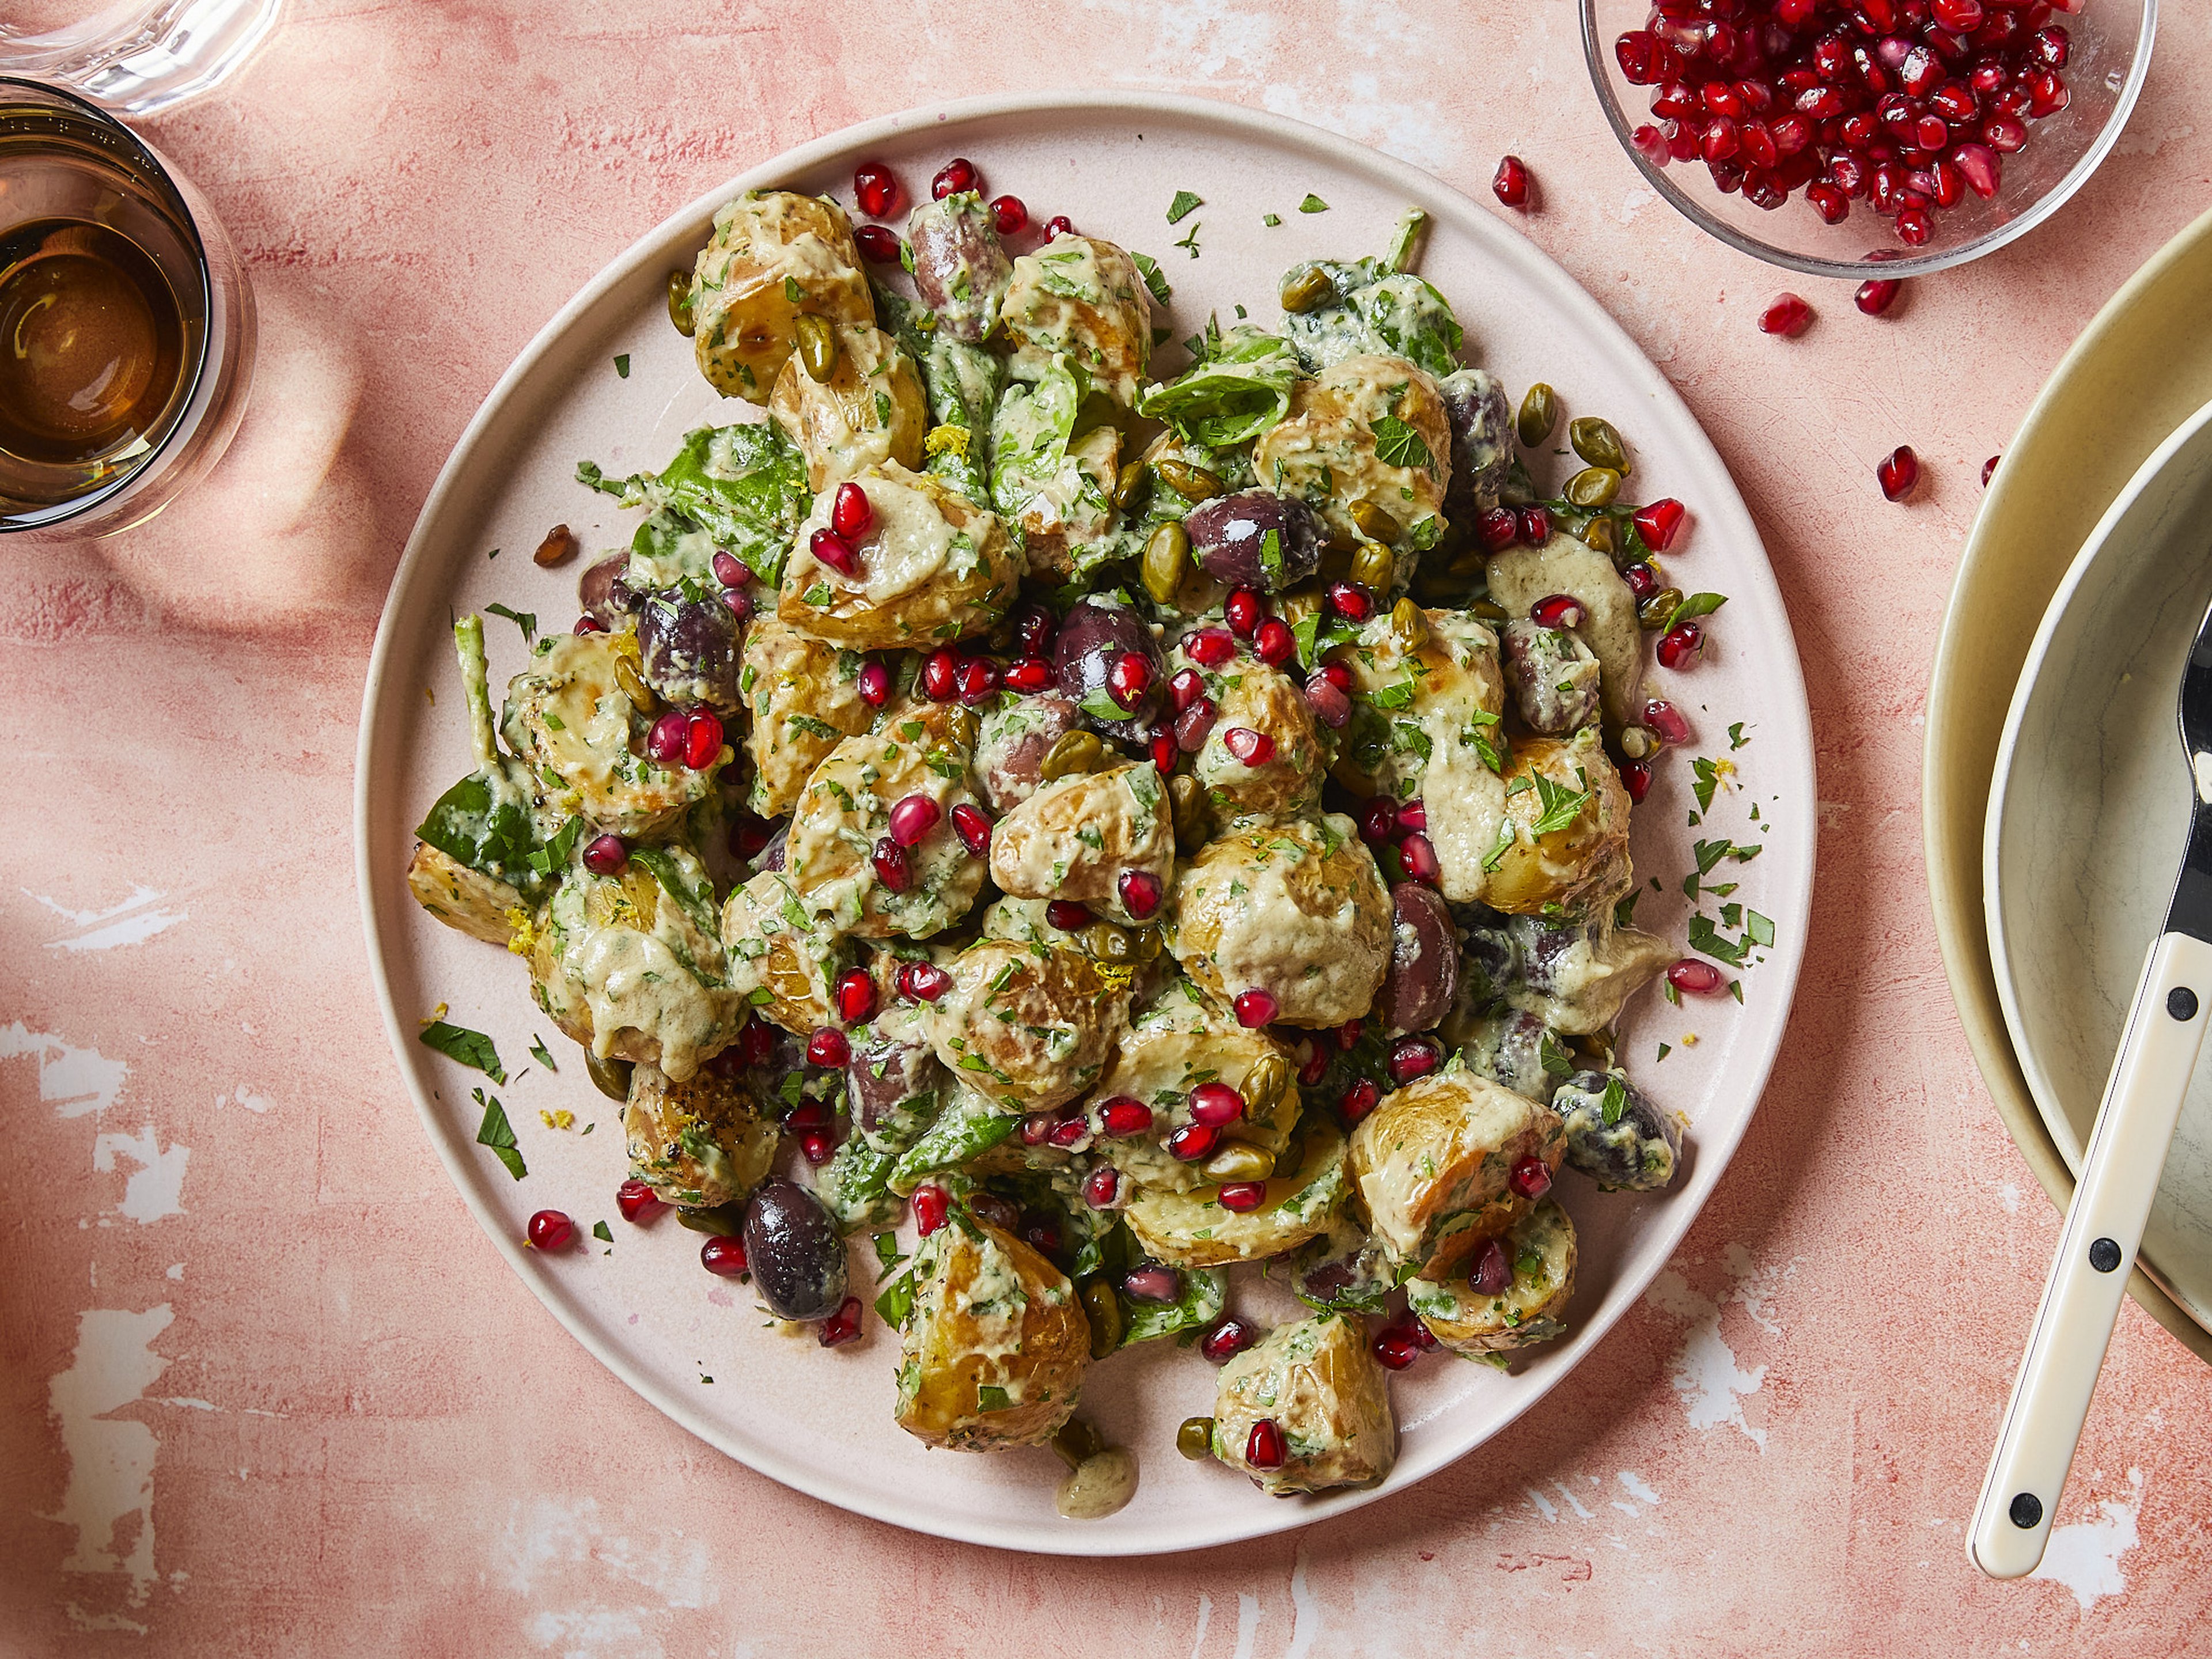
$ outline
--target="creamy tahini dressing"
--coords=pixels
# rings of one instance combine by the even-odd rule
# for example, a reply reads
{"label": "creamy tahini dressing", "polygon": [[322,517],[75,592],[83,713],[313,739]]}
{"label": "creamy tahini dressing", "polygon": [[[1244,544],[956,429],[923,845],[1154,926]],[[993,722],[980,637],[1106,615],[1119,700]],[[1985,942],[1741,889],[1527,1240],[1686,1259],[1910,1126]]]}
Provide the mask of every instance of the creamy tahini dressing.
{"label": "creamy tahini dressing", "polygon": [[[659,1042],[661,1069],[676,1083],[694,1075],[702,1059],[726,1044],[738,1012],[738,999],[721,981],[726,965],[720,942],[696,928],[678,903],[661,895],[650,932],[615,921],[593,928],[586,920],[585,884],[572,879],[557,892],[552,904],[552,921],[561,932],[557,972],[572,999],[580,999],[591,1017],[593,1052],[604,1059],[612,1054],[616,1036],[627,1029]],[[704,884],[704,873],[688,853],[669,848],[669,856],[692,867],[686,872]]]}
{"label": "creamy tahini dressing", "polygon": [[1601,699],[1607,723],[1615,728],[1633,722],[1640,709],[1644,662],[1642,641],[1634,595],[1607,556],[1572,538],[1555,533],[1540,550],[1519,544],[1492,556],[1487,567],[1490,597],[1512,615],[1524,617],[1537,602],[1553,594],[1567,594],[1582,603],[1585,621],[1573,630],[1595,655],[1600,667]]}
{"label": "creamy tahini dressing", "polygon": [[848,577],[822,566],[808,546],[814,531],[828,527],[835,491],[817,496],[813,512],[799,532],[787,582],[804,592],[825,581],[835,593],[863,598],[872,605],[881,605],[921,589],[955,561],[955,541],[966,543],[970,569],[975,555],[972,540],[957,532],[930,495],[902,481],[915,476],[893,461],[868,470],[857,479],[866,494],[874,520],[872,531],[855,545],[860,564],[857,575]]}
{"label": "creamy tahini dressing", "polygon": [[[867,468],[890,460],[896,447],[902,392],[919,401],[917,387],[905,384],[913,378],[891,337],[877,328],[862,326],[839,329],[840,357],[830,382],[817,384],[801,368],[786,365],[770,408],[779,423],[805,457],[811,486],[818,495]],[[895,380],[902,366],[906,374]]]}

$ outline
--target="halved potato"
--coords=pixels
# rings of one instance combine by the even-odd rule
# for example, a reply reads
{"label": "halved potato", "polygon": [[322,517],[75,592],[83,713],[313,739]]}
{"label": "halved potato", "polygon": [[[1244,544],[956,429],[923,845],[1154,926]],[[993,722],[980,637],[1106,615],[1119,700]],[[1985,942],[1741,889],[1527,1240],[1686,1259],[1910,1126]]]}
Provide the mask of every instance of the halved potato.
{"label": "halved potato", "polygon": [[[1191,768],[1218,817],[1224,821],[1242,817],[1290,817],[1309,813],[1319,804],[1322,780],[1334,747],[1316,720],[1301,687],[1286,675],[1251,657],[1241,657],[1220,671],[1200,670],[1218,713]],[[1272,743],[1272,752],[1256,765],[1246,763],[1228,746],[1228,733],[1240,730],[1260,733]],[[1170,674],[1194,665],[1179,651],[1168,666]]]}
{"label": "halved potato", "polygon": [[1099,1077],[1127,1019],[1126,994],[1108,983],[1091,958],[1063,946],[984,938],[939,963],[952,975],[952,985],[928,1011],[925,1026],[939,1058],[961,1083],[1007,1113],[1023,1114],[1054,1109],[1086,1092]]}
{"label": "halved potato", "polygon": [[519,892],[512,885],[465,866],[437,848],[417,841],[407,870],[408,887],[421,906],[445,924],[488,943],[502,945],[508,944],[516,929],[510,913],[526,908]]}
{"label": "halved potato", "polygon": [[810,914],[788,878],[780,872],[761,872],[732,891],[723,907],[720,924],[732,986],[744,1006],[787,1031],[803,1036],[823,1025],[840,1024],[831,992],[836,980],[850,961],[850,950],[826,924]]}
{"label": "halved potato", "polygon": [[1571,1219],[1555,1200],[1547,1197],[1517,1223],[1499,1240],[1513,1268],[1512,1283],[1502,1296],[1490,1297],[1475,1291],[1464,1276],[1455,1275],[1440,1282],[1419,1276],[1407,1285],[1407,1305],[1442,1344],[1462,1354],[1503,1352],[1558,1337],[1565,1332],[1564,1313],[1573,1294],[1577,1256],[1576,1233]]}
{"label": "halved potato", "polygon": [[[1231,1359],[1218,1376],[1212,1441],[1212,1455],[1224,1464],[1249,1476],[1263,1491],[1279,1496],[1378,1482],[1387,1475],[1396,1460],[1396,1433],[1384,1375],[1371,1353],[1358,1316],[1331,1313],[1276,1328],[1264,1340]],[[1282,1462],[1271,1469],[1256,1467],[1249,1459],[1253,1428],[1263,1419],[1273,1423],[1281,1443]]]}
{"label": "halved potato", "polygon": [[1524,737],[1516,743],[1506,775],[1504,812],[1495,842],[1483,860],[1488,873],[1481,897],[1494,908],[1520,915],[1553,915],[1577,909],[1594,894],[1615,899],[1629,832],[1630,799],[1595,728],[1585,727],[1569,740]]}
{"label": "halved potato", "polygon": [[1086,370],[1091,384],[1126,409],[1133,404],[1147,369],[1151,346],[1151,317],[1146,285],[1128,252],[1097,237],[1063,235],[1013,262],[1012,277],[999,309],[1002,331],[1015,347],[1010,363],[1015,378],[1036,378],[1058,353]]}
{"label": "halved potato", "polygon": [[868,466],[890,460],[908,468],[920,468],[929,416],[918,370],[891,337],[867,322],[837,326],[838,356],[829,380],[816,382],[794,353],[779,372],[769,402],[770,415],[805,455],[811,489],[819,494]]}
{"label": "halved potato", "polygon": [[747,1089],[710,1067],[699,1070],[684,1084],[675,1083],[656,1066],[641,1062],[634,1066],[623,1121],[632,1176],[649,1185],[664,1202],[684,1207],[714,1207],[739,1201],[767,1178],[780,1133],[775,1119],[761,1112]]}
{"label": "halved potato", "polygon": [[750,622],[744,638],[740,687],[751,716],[744,749],[754,767],[750,804],[763,817],[778,817],[791,811],[812,771],[843,737],[867,731],[875,713],[859,696],[858,684],[862,662],[857,653],[832,647],[769,612]]}
{"label": "halved potato", "polygon": [[[1006,894],[1021,898],[1084,902],[1127,927],[1147,922],[1164,905],[1174,868],[1175,838],[1166,787],[1149,762],[1061,778],[1043,785],[1001,819],[994,830],[990,853],[990,874]],[[1158,884],[1143,916],[1132,913],[1121,891],[1121,878],[1133,871]]]}
{"label": "halved potato", "polygon": [[1553,534],[1541,549],[1519,544],[1492,556],[1486,568],[1489,596],[1515,617],[1524,617],[1539,600],[1554,594],[1568,594],[1582,604],[1585,620],[1573,630],[1598,659],[1601,703],[1607,727],[1615,730],[1638,720],[1641,708],[1644,654],[1635,596],[1609,556],[1565,534]]}
{"label": "halved potato", "polygon": [[1291,1250],[1324,1231],[1351,1190],[1346,1141],[1333,1121],[1315,1114],[1303,1119],[1299,1160],[1291,1172],[1267,1179],[1263,1203],[1249,1212],[1232,1212],[1218,1204],[1218,1186],[1199,1186],[1185,1191],[1140,1188],[1124,1212],[1132,1231],[1153,1257],[1181,1266],[1203,1267],[1272,1257]]}
{"label": "halved potato", "polygon": [[779,191],[750,191],[716,210],[711,239],[697,257],[690,295],[696,362],[707,380],[725,396],[764,402],[794,348],[799,315],[811,313],[833,324],[874,324],[873,301],[860,262],[849,222],[840,206],[827,199]]}
{"label": "halved potato", "polygon": [[1364,501],[1392,520],[1401,536],[1425,525],[1428,542],[1443,531],[1442,504],[1450,475],[1450,424],[1437,383],[1428,373],[1403,357],[1364,354],[1349,356],[1291,386],[1291,414],[1260,436],[1253,449],[1253,466],[1260,484],[1279,494],[1302,496],[1321,511],[1333,530],[1341,536],[1370,540],[1350,514],[1353,503]]}

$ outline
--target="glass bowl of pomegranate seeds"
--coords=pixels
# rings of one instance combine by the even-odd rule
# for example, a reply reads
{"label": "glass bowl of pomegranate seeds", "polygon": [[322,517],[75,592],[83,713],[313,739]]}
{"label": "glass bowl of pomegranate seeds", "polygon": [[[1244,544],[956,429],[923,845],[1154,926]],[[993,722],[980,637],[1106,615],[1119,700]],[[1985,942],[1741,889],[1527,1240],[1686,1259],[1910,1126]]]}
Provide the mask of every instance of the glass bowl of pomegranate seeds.
{"label": "glass bowl of pomegranate seeds", "polygon": [[1584,52],[1607,117],[1633,161],[1658,192],[1697,224],[1735,248],[1805,274],[1855,278],[1878,264],[1887,276],[1918,275],[1963,263],[2021,236],[2059,209],[2088,179],[2118,139],[2148,71],[2156,0],[2070,0],[2021,4],[1982,0],[1583,0]]}

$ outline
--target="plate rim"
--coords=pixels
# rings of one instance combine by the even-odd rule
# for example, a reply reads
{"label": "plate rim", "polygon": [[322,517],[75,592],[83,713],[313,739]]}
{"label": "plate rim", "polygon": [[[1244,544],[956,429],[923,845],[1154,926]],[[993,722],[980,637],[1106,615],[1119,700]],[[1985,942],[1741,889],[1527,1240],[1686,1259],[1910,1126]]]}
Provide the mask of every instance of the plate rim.
{"label": "plate rim", "polygon": [[[1587,1358],[1665,1267],[1714,1194],[1759,1107],[1787,1035],[1808,939],[1818,866],[1816,751],[1801,659],[1771,557],[1732,473],[1679,390],[1588,290],[1551,257],[1444,180],[1385,152],[1289,117],[1193,94],[1086,88],[989,95],[929,103],[822,134],[743,171],[666,216],[611,259],[535,333],[501,374],[455,441],[418,513],[389,587],[368,663],[356,757],[354,833],[356,876],[371,977],[393,1060],[431,1142],[465,1203],[511,1267],[580,1345],[640,1398],[723,1455],[796,1491],[889,1525],[1032,1554],[1135,1557],[1224,1545],[1310,1526],[1400,1492],[1460,1461],[1512,1425]],[[1781,621],[1770,686],[1805,738],[1786,753],[1778,784],[1804,804],[1794,833],[1805,872],[1778,916],[1778,940],[1761,968],[1763,985],[1777,988],[1769,1036],[1740,1072],[1751,1103],[1734,1125],[1697,1145],[1698,1162],[1714,1164],[1714,1184],[1699,1205],[1662,1209],[1655,1219],[1656,1262],[1625,1297],[1577,1328],[1571,1363],[1548,1367],[1482,1438],[1449,1451],[1407,1477],[1289,1506],[1261,1504],[1198,1539],[1122,1540],[903,1512],[823,1470],[757,1446],[739,1452],[702,1411],[632,1368],[577,1312],[555,1281],[536,1269],[479,1191],[473,1160],[432,1106],[392,996],[377,901],[392,878],[371,859],[370,791],[380,706],[398,638],[394,619],[432,575],[429,534],[459,489],[463,461],[492,431],[516,389],[560,338],[641,269],[667,260],[666,243],[696,236],[727,199],[926,126],[945,131],[993,120],[1080,112],[1209,125],[1231,137],[1307,152],[1370,178],[1457,223],[1503,263],[1517,268],[1589,330],[1725,493],[1698,506],[1698,517],[1743,550],[1743,572]]]}

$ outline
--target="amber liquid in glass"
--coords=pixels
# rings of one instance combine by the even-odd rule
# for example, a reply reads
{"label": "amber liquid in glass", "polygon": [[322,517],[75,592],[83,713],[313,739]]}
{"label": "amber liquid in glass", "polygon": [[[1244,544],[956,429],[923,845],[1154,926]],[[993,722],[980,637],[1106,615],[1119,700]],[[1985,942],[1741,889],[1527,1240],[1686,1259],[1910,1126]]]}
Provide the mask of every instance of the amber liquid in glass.
{"label": "amber liquid in glass", "polygon": [[127,458],[171,405],[185,365],[185,322],[176,295],[157,264],[135,241],[109,226],[86,221],[51,218],[27,222],[0,234],[0,449],[31,463],[68,466]]}

